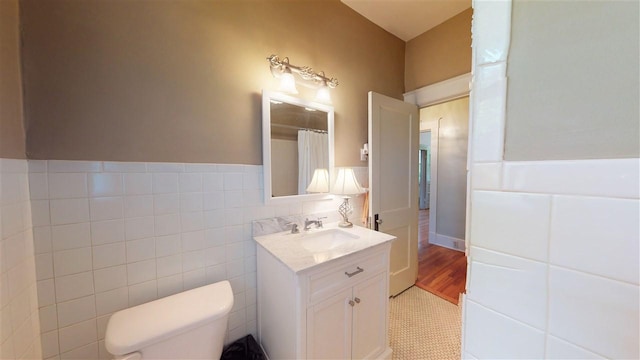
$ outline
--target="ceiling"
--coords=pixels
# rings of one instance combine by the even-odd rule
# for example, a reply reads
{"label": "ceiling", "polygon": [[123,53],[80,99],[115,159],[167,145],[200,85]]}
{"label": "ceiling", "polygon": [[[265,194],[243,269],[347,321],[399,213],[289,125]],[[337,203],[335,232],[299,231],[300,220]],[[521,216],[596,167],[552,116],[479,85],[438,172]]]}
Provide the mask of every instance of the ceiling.
{"label": "ceiling", "polygon": [[340,0],[345,4],[371,21],[404,41],[408,41],[430,29],[440,24],[463,11],[471,6],[471,0]]}

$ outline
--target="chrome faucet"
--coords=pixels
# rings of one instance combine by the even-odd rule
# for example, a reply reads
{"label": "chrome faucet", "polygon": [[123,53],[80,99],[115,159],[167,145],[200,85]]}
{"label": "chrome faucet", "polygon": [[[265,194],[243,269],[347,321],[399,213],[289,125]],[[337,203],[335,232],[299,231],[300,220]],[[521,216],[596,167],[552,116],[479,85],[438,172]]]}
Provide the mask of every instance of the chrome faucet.
{"label": "chrome faucet", "polygon": [[310,230],[310,226],[311,224],[315,224],[316,226],[316,228],[323,228],[322,219],[326,219],[328,217],[321,217],[316,220],[313,220],[305,219],[305,223],[304,230],[306,231]]}
{"label": "chrome faucet", "polygon": [[312,224],[316,224],[316,227],[318,227],[318,220],[309,220],[307,217],[305,220],[304,230],[306,231],[310,230],[310,225]]}
{"label": "chrome faucet", "polygon": [[291,234],[295,234],[299,233],[298,225],[297,223],[290,222],[285,224],[285,226],[287,226],[291,228]]}

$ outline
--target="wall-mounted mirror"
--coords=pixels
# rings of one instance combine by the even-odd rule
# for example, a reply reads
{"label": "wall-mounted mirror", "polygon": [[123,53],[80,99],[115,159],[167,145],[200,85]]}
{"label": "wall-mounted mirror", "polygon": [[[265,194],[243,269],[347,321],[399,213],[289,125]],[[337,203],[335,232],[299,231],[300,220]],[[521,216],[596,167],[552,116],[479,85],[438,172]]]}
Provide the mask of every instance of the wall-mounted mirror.
{"label": "wall-mounted mirror", "polygon": [[329,186],[334,164],[334,111],[332,106],[303,100],[280,93],[264,90],[262,98],[264,189],[266,203],[283,202],[306,199],[319,199],[329,197]]}

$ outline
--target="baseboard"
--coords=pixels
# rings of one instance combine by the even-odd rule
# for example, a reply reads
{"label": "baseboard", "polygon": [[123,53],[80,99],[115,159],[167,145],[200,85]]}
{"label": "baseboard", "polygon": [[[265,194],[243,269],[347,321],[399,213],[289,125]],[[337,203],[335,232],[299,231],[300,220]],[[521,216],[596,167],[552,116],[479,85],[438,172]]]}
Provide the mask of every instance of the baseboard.
{"label": "baseboard", "polygon": [[459,251],[464,252],[465,250],[465,240],[431,232],[429,234],[429,243],[432,244],[442,246],[450,249]]}
{"label": "baseboard", "polygon": [[261,349],[266,359],[266,360],[270,360],[269,356],[263,346],[261,342],[259,342],[260,349]]}
{"label": "baseboard", "polygon": [[387,347],[383,353],[377,357],[377,359],[382,360],[391,360],[392,358],[392,349],[389,347]]}

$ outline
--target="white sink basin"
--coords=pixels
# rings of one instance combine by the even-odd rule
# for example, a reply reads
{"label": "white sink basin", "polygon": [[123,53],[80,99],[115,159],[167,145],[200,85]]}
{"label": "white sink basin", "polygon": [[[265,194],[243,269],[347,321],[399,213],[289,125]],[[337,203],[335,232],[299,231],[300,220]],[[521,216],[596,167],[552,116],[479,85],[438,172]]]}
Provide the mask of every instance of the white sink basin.
{"label": "white sink basin", "polygon": [[328,229],[326,230],[322,230],[315,232],[303,234],[299,240],[302,247],[311,252],[322,252],[331,250],[353,241],[360,237],[356,235],[339,229]]}
{"label": "white sink basin", "polygon": [[289,231],[280,231],[254,237],[259,246],[278,259],[296,273],[309,269],[317,265],[394,240],[393,236],[358,226],[350,228],[339,228],[337,223],[329,223],[324,228],[305,231],[301,230],[300,233],[293,234]]}

